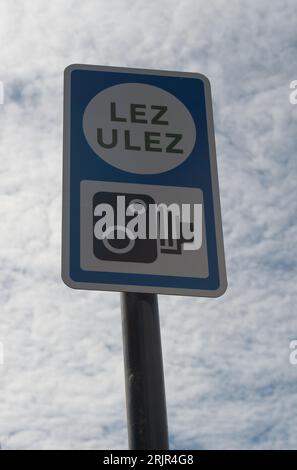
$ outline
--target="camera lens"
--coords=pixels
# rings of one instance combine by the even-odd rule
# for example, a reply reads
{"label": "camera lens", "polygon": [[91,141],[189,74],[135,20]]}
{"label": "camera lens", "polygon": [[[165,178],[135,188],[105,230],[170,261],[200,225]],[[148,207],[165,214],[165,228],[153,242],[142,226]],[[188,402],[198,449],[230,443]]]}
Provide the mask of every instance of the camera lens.
{"label": "camera lens", "polygon": [[[130,237],[129,235],[129,229],[126,228],[128,227],[122,227],[118,225],[117,226],[109,227],[106,233],[107,236],[102,240],[104,245],[107,250],[113,253],[118,254],[122,254],[130,252],[133,248],[135,244],[135,239],[133,239],[133,235],[132,233]],[[115,233],[121,232],[120,231],[124,233],[126,237],[127,234],[129,238],[125,238],[125,242],[128,241],[128,244],[123,246],[119,246],[118,241],[113,235],[113,237],[109,236],[114,232]],[[110,243],[115,239],[118,246],[114,246]]]}

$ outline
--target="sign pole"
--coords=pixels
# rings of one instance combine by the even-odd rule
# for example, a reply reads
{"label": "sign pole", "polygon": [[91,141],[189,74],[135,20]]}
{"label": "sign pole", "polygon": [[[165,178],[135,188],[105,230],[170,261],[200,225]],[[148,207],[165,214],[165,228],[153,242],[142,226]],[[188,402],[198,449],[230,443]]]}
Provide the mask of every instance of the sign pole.
{"label": "sign pole", "polygon": [[126,395],[129,449],[134,450],[169,450],[165,391],[160,328],[157,294],[125,292],[121,294],[122,316],[123,343]]}

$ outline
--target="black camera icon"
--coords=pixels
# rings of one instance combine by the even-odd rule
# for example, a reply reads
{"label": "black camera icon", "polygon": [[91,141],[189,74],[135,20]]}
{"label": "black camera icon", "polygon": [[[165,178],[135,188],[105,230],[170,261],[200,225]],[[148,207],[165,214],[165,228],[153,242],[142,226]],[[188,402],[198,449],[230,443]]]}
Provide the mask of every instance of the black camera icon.
{"label": "black camera icon", "polygon": [[[158,252],[157,239],[149,239],[149,204],[155,204],[154,200],[151,196],[140,194],[135,194],[108,192],[98,192],[93,197],[93,248],[94,254],[98,259],[108,261],[146,263],[153,263],[157,258]],[[135,207],[144,211],[145,223],[145,238],[132,237],[128,227],[129,223],[135,216],[127,208]],[[100,236],[104,232],[105,236]]]}

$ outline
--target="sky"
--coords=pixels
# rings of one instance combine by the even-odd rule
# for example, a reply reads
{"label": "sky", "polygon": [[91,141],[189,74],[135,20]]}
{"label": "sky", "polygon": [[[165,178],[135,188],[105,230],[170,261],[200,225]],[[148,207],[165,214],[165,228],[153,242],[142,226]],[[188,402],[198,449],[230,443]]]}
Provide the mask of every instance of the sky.
{"label": "sky", "polygon": [[296,167],[297,106],[289,103],[290,82],[297,79],[297,10],[295,0],[256,1],[214,0],[207,2],[200,0],[99,0],[42,2],[35,0],[2,0],[0,20],[0,79],[4,86],[4,103],[0,105],[0,304],[0,339],[3,358],[0,368],[0,439],[2,449],[127,449],[127,439],[120,306],[120,295],[116,293],[71,290],[62,283],[60,274],[61,246],[62,128],[63,69],[71,63],[93,64],[197,72],[205,74],[211,80],[228,284],[228,289],[224,296],[214,299],[159,295],[170,441],[171,449],[297,449],[297,366],[289,363],[289,342],[297,338],[296,304],[297,246],[296,214],[297,210]]}

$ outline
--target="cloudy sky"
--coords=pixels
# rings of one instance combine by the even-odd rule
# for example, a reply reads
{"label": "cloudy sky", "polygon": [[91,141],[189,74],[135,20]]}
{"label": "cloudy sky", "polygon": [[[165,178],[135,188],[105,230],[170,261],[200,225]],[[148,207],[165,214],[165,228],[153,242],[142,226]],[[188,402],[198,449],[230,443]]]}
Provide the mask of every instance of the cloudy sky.
{"label": "cloudy sky", "polygon": [[217,299],[159,296],[171,448],[181,449],[297,449],[297,367],[289,363],[289,342],[297,337],[296,305],[297,245],[296,214],[297,210],[296,167],[297,106],[289,103],[289,83],[297,77],[297,10],[295,0],[258,1],[214,0],[207,2],[200,0],[84,0],[72,0],[44,2],[36,0],[2,0],[0,20],[0,79],[4,84],[4,104],[0,105],[1,178],[0,193],[0,299],[1,305],[0,338],[4,351],[4,362],[0,367],[0,440],[3,449],[75,449],[126,448],[127,441],[119,294],[70,290],[60,279],[61,232],[62,98],[64,69],[70,62],[200,72],[210,77],[212,87],[224,234],[229,287],[225,295]]}

